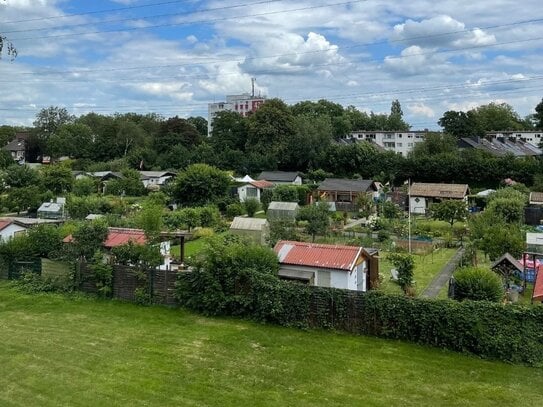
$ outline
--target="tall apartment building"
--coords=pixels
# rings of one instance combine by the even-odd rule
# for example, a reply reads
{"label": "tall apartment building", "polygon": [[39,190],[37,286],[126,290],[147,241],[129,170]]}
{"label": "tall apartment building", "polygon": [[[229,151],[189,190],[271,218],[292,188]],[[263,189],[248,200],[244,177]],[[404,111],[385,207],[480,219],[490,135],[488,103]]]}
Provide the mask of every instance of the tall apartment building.
{"label": "tall apartment building", "polygon": [[208,103],[208,136],[210,136],[213,128],[212,123],[215,116],[218,112],[225,111],[233,111],[238,113],[245,117],[251,113],[255,112],[266,100],[266,97],[261,95],[255,96],[255,78],[252,78],[252,94],[246,93],[238,95],[226,95],[226,102]]}
{"label": "tall apartment building", "polygon": [[400,153],[404,156],[411,152],[416,144],[424,141],[426,135],[429,131],[354,131],[349,134],[345,138],[349,139],[369,141],[383,148],[383,149]]}

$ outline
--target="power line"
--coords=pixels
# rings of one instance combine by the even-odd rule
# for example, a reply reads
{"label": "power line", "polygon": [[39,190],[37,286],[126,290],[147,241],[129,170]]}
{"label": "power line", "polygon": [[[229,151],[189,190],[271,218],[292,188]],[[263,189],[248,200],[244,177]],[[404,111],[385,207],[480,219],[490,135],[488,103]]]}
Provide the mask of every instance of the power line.
{"label": "power line", "polygon": [[[424,55],[428,55],[459,52],[469,50],[485,48],[541,40],[543,37],[532,38],[505,42],[452,49],[423,52],[405,55],[391,56],[387,57],[387,60],[409,58]],[[18,73],[21,75],[60,74],[75,73],[102,72],[121,71],[127,68],[110,68],[108,69],[100,69],[81,71],[52,71],[44,73],[42,72],[28,72]],[[202,74],[196,75],[176,75],[169,78],[178,80],[185,78],[198,77],[198,79],[211,79],[223,76],[240,74],[239,71],[234,73],[227,73],[215,75]],[[349,61],[323,64],[314,64],[310,66],[313,68],[328,66],[348,65],[353,63]],[[276,74],[277,70],[270,70],[266,71],[257,71],[251,73],[264,74]],[[135,83],[152,81],[155,78],[146,78],[138,81],[131,81]],[[374,59],[364,60],[365,63],[370,62],[381,62],[380,60]],[[71,81],[75,83],[89,81],[89,77],[78,81]],[[6,83],[23,82],[23,80],[17,81],[12,80],[6,81],[0,81]],[[65,79],[60,79],[61,82],[72,82]],[[194,66],[206,65],[210,63],[202,63]],[[166,79],[162,75],[159,79]],[[170,67],[176,67],[180,65],[173,65]],[[127,79],[126,83],[132,82]],[[240,60],[236,62],[242,62],[245,60]],[[264,59],[269,57],[260,57]],[[190,65],[194,65],[192,62]],[[285,74],[289,74],[287,71]],[[26,79],[24,82],[28,82]]]}
{"label": "power line", "polygon": [[[465,89],[474,88],[475,84],[455,85],[451,85],[440,87],[418,88],[381,92],[361,93],[357,93],[346,95],[336,95],[318,96],[307,98],[284,98],[283,101],[293,103],[306,100],[313,101],[324,99],[333,101],[338,100],[365,97],[369,98],[389,95],[393,97],[399,94],[405,94],[437,90],[454,89],[458,90]],[[126,105],[106,106],[94,105],[96,106],[72,106],[70,110],[110,111],[118,109],[154,110],[158,109],[171,108],[178,112],[184,112],[194,111],[194,108],[202,108],[207,102],[197,103],[171,104],[145,105],[137,106],[133,104]],[[424,101],[448,99],[463,98],[467,97],[465,93],[457,93],[455,94],[446,94],[432,96],[416,97],[409,99],[402,99],[402,103],[424,102]],[[485,94],[509,94],[526,93],[527,88],[518,88],[507,90],[487,90],[481,95],[473,95],[473,97],[485,97]],[[37,107],[32,109],[16,108],[12,109],[8,108],[0,108],[0,111],[34,112],[41,109]],[[501,80],[485,83],[489,86],[517,82],[520,80]],[[369,102],[374,105],[390,104],[390,100],[384,101],[377,101],[373,100]],[[543,86],[531,87],[527,90],[542,90]],[[543,76],[529,79],[542,80]]]}
{"label": "power line", "polygon": [[130,6],[92,11],[51,16],[28,19],[5,21],[1,21],[0,24],[10,24],[26,22],[30,22],[47,20],[64,18],[68,18],[72,17],[105,13],[136,9],[159,6],[163,5],[167,5],[179,3],[189,3],[189,0],[173,0],[164,2]]}
{"label": "power line", "polygon": [[[460,33],[471,32],[480,29],[494,29],[526,24],[543,21],[543,17],[538,19],[525,20],[516,22],[471,29],[459,30],[443,33],[405,38],[406,39],[389,40],[361,43],[343,46],[336,46],[323,49],[270,55],[255,57],[242,57],[234,59],[221,58],[217,58],[207,61],[176,64],[153,65],[145,66],[110,68],[87,69],[81,70],[52,70],[36,72],[19,72],[20,75],[62,74],[73,73],[104,72],[166,68],[207,65],[222,62],[235,62],[240,63],[248,61],[295,56],[327,52],[333,50],[342,50],[379,45],[384,45],[390,43],[401,43],[452,35]],[[394,59],[411,57],[436,53],[451,52],[462,50],[487,47],[513,43],[531,41],[541,39],[541,37],[531,39],[517,40],[509,42],[481,45],[477,45],[470,47],[457,48],[449,50],[440,50],[417,53],[406,55],[392,56],[388,59]]]}
{"label": "power line", "polygon": [[[8,34],[40,31],[59,30],[80,27],[90,26],[103,24],[118,23],[151,19],[176,16],[186,16],[215,11],[220,11],[239,8],[248,7],[256,5],[268,4],[280,2],[284,2],[286,0],[262,0],[256,2],[227,6],[188,11],[161,14],[148,16],[134,17],[119,19],[108,20],[74,24],[59,26],[37,28],[7,31],[3,30],[3,34]],[[369,1],[367,0],[359,0],[362,1]]]}
{"label": "power line", "polygon": [[197,20],[188,22],[170,23],[161,24],[142,27],[133,27],[105,30],[100,30],[89,32],[60,34],[47,36],[14,38],[11,40],[16,41],[68,37],[88,35],[117,32],[143,30],[176,26],[181,26],[199,24],[203,24],[252,17],[259,17],[269,15],[273,15],[299,11],[305,11],[314,9],[331,7],[351,4],[369,1],[370,0],[352,0],[344,2],[327,4],[323,5],[309,6],[298,8],[268,12],[244,15],[239,16],[223,17],[205,20]]}

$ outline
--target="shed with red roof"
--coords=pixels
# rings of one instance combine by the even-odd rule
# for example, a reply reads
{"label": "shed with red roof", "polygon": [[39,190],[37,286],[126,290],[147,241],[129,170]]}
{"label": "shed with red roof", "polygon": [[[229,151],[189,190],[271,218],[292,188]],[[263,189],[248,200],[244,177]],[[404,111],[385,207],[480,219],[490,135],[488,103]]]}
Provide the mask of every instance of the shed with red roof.
{"label": "shed with red roof", "polygon": [[291,241],[279,241],[274,248],[279,260],[280,266],[279,277],[286,279],[292,279],[304,281],[311,285],[363,291],[372,287],[370,281],[375,281],[374,273],[378,277],[378,260],[377,251],[356,246],[330,245]]}

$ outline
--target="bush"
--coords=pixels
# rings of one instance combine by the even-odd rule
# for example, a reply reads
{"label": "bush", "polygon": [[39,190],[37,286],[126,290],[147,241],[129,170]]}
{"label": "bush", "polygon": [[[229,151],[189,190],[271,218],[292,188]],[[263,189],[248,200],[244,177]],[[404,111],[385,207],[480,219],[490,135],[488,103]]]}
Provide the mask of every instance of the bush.
{"label": "bush", "polygon": [[483,300],[497,302],[503,299],[504,292],[503,283],[500,277],[490,270],[479,268],[470,267],[461,269],[454,274],[454,298],[457,300],[472,300],[481,301]]}
{"label": "bush", "polygon": [[255,213],[259,210],[260,206],[260,205],[259,201],[254,198],[247,198],[244,203],[244,207],[246,212],[249,217],[254,217]]}
{"label": "bush", "polygon": [[243,206],[238,202],[239,203],[235,203],[229,204],[226,208],[226,215],[228,218],[232,218],[243,215],[244,211]]}
{"label": "bush", "polygon": [[412,255],[400,253],[393,253],[388,256],[389,259],[398,271],[398,283],[403,290],[407,293],[407,289],[412,286],[413,282],[414,263],[414,259]]}

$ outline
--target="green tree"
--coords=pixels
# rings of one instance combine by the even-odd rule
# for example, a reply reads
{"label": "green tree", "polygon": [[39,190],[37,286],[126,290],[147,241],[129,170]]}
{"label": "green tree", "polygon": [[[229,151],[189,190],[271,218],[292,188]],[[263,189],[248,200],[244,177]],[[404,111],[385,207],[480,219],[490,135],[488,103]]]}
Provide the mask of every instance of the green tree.
{"label": "green tree", "polygon": [[72,188],[74,182],[74,178],[70,168],[62,164],[54,164],[42,168],[42,182],[44,187],[55,194],[62,194],[70,191]]}
{"label": "green tree", "polygon": [[330,118],[326,115],[322,116],[314,117],[307,115],[299,115],[294,118],[295,133],[287,141],[286,156],[284,159],[285,165],[289,168],[294,168],[303,171],[309,168],[316,168],[318,163],[322,161],[332,141],[332,126]]}
{"label": "green tree", "polygon": [[248,119],[236,112],[224,111],[216,114],[213,120],[213,129],[209,141],[217,151],[230,149],[235,150],[244,150],[247,142],[248,132]]}
{"label": "green tree", "polygon": [[230,178],[227,173],[207,164],[194,164],[189,166],[186,170],[179,173],[175,179],[172,189],[173,198],[184,205],[191,206],[202,206],[216,202],[227,197],[230,184]]}
{"label": "green tree", "polygon": [[139,244],[129,241],[128,243],[112,248],[111,252],[115,257],[116,264],[138,267],[142,271],[158,267],[163,262],[163,258],[161,254],[159,245],[145,244]]}
{"label": "green tree", "polygon": [[487,205],[486,210],[495,215],[503,219],[507,223],[522,224],[524,219],[524,202],[517,199],[505,198],[495,198],[490,201]]}
{"label": "green tree", "polygon": [[72,241],[69,247],[71,256],[76,259],[82,257],[88,260],[92,259],[96,252],[102,249],[102,246],[108,235],[108,228],[105,222],[99,220],[80,224],[72,234]]}
{"label": "green tree", "polygon": [[79,179],[74,180],[72,190],[75,195],[81,197],[90,195],[97,191],[97,187],[96,183],[92,178],[88,177],[84,177]]}
{"label": "green tree", "polygon": [[397,270],[398,272],[398,283],[403,290],[407,293],[407,290],[413,285],[414,263],[414,258],[411,254],[397,253],[393,253],[389,255],[388,254],[388,258]]}
{"label": "green tree", "polygon": [[59,228],[55,225],[39,224],[27,231],[27,235],[30,249],[33,255],[38,257],[53,258],[58,256],[62,247],[62,239]]}
{"label": "green tree", "polygon": [[535,110],[535,128],[539,130],[543,130],[543,99],[536,105]]}
{"label": "green tree", "polygon": [[88,126],[84,124],[75,122],[63,124],[58,128],[56,132],[51,135],[47,141],[47,151],[52,159],[57,158],[61,156],[65,156],[77,158],[90,158],[93,150],[93,138],[92,129]]}
{"label": "green tree", "polygon": [[465,221],[468,215],[468,211],[466,206],[466,202],[459,200],[445,200],[441,202],[432,204],[430,209],[431,215],[434,219],[445,221],[451,225],[451,231],[453,227],[455,221]]}
{"label": "green tree", "polygon": [[255,213],[259,210],[260,206],[260,202],[257,199],[253,198],[249,198],[245,200],[243,204],[246,212],[249,217],[254,217]]}
{"label": "green tree", "polygon": [[268,243],[273,246],[280,240],[285,240],[298,241],[300,237],[296,226],[296,222],[292,220],[288,219],[273,219],[269,221],[269,236]]}
{"label": "green tree", "polygon": [[485,131],[516,130],[521,130],[523,127],[519,116],[510,105],[503,103],[499,104],[493,102],[486,105],[482,105],[474,109],[476,115],[478,119]]}
{"label": "green tree", "polygon": [[279,267],[276,254],[269,248],[245,241],[237,236],[225,236],[216,236],[208,240],[200,255],[195,258],[192,263],[193,269],[189,283],[187,279],[180,281],[179,298],[181,304],[210,314],[247,315],[254,301],[247,301],[247,295],[239,295],[241,290],[250,290],[252,281],[269,278],[276,279]]}
{"label": "green tree", "polygon": [[470,238],[474,245],[485,253],[491,260],[495,260],[507,252],[516,257],[521,255],[525,247],[524,236],[518,224],[507,224],[504,219],[491,211],[484,211],[484,212],[471,217],[469,222]]}
{"label": "green tree", "polygon": [[424,141],[415,144],[414,148],[410,153],[412,157],[422,157],[435,156],[439,154],[446,154],[455,153],[457,150],[456,141],[452,135],[447,134],[433,133],[432,132],[425,135]]}
{"label": "green tree", "polygon": [[287,105],[282,101],[278,99],[270,99],[264,103],[256,112],[249,117],[249,127],[247,143],[247,151],[261,156],[265,156],[281,166],[285,160],[287,151],[288,141],[295,135],[296,131],[293,117]]}
{"label": "green tree", "polygon": [[201,137],[203,138],[207,137],[207,121],[204,117],[198,116],[194,117],[188,117],[187,122],[193,126],[198,132]]}
{"label": "green tree", "polygon": [[301,208],[298,215],[298,219],[306,222],[305,231],[312,236],[312,242],[314,242],[316,236],[325,234],[328,230],[330,223],[329,214],[330,214],[328,205],[325,203],[317,203],[317,204],[306,206]]}
{"label": "green tree", "polygon": [[390,114],[388,118],[387,124],[388,130],[395,131],[408,131],[410,126],[407,123],[403,121],[403,112],[401,108],[400,102],[396,99],[392,101]]}
{"label": "green tree", "polygon": [[39,186],[28,186],[16,188],[11,188],[8,193],[7,201],[10,210],[14,210],[18,213],[24,211],[35,212],[39,207],[45,199],[44,195],[41,192]]}
{"label": "green tree", "polygon": [[143,229],[147,240],[149,242],[155,243],[158,239],[162,230],[163,226],[162,207],[154,204],[147,203],[143,206],[142,210],[138,213],[137,220],[138,226]]}
{"label": "green tree", "polygon": [[155,148],[158,153],[168,152],[171,148],[177,145],[182,145],[190,149],[202,142],[202,136],[194,126],[188,121],[177,116],[175,116],[161,123],[159,131],[154,140]]}
{"label": "green tree", "polygon": [[37,171],[26,166],[22,166],[15,164],[8,166],[5,172],[4,177],[4,183],[8,186],[12,188],[19,188],[31,186],[38,186],[41,182],[40,175]]}
{"label": "green tree", "polygon": [[438,124],[443,128],[444,132],[456,138],[479,136],[484,136],[484,130],[478,121],[474,112],[450,111],[446,111],[438,121]]}
{"label": "green tree", "polygon": [[293,185],[278,185],[272,189],[272,201],[289,202],[298,202],[299,198],[297,186]]}

